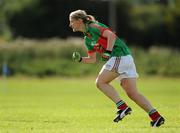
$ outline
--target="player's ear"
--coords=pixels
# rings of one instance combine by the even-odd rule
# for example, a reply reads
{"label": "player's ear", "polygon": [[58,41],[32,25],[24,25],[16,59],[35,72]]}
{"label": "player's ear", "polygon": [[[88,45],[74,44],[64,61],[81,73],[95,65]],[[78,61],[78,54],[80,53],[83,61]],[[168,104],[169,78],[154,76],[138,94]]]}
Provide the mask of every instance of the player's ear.
{"label": "player's ear", "polygon": [[78,20],[77,18],[77,21],[83,23],[83,21],[80,17]]}

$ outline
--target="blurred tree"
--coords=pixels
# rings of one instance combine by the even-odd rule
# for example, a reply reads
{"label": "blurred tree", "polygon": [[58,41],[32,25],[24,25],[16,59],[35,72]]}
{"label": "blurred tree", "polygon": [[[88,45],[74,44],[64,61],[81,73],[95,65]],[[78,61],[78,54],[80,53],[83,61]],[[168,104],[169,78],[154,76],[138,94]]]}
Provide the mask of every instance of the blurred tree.
{"label": "blurred tree", "polygon": [[[124,16],[120,15],[118,22],[120,28],[118,29],[122,30],[117,32],[122,34],[123,38],[127,39],[129,42],[138,44],[139,45],[146,48],[150,47],[152,44],[165,45],[173,47],[179,47],[180,40],[178,38],[180,37],[179,30],[180,29],[178,24],[179,23],[180,10],[179,6],[178,1],[174,1],[176,6],[172,6],[167,3],[168,4],[165,4],[161,1],[156,1],[152,2],[152,0],[150,4],[146,4],[145,5],[144,0],[137,0],[133,1],[133,3],[126,1],[121,0],[119,4],[118,11],[119,12],[123,14]],[[125,6],[123,5],[128,5],[130,6]],[[136,2],[135,6],[133,5]],[[124,8],[120,6],[124,6]],[[123,11],[120,10],[122,9]]]}
{"label": "blurred tree", "polygon": [[[22,37],[35,38],[41,38],[56,37],[60,37],[64,38],[70,35],[79,35],[79,33],[72,33],[71,29],[67,27],[69,26],[69,20],[68,16],[71,11],[79,9],[83,9],[87,11],[90,14],[95,14],[100,17],[96,19],[100,18],[104,19],[102,14],[106,13],[106,8],[105,8],[101,10],[97,7],[104,6],[106,7],[106,3],[103,4],[105,5],[101,5],[101,2],[93,2],[90,0],[85,1],[79,0],[73,1],[75,0],[60,0],[62,1],[56,0],[36,0],[36,2],[32,2],[29,6],[24,6],[24,8],[19,9],[20,11],[13,12],[13,16],[6,12],[7,20],[8,24],[12,32],[13,36],[13,37],[24,36]],[[12,13],[12,10],[8,10],[8,12]],[[96,11],[94,10],[92,9],[96,9]]]}
{"label": "blurred tree", "polygon": [[148,6],[146,5],[142,5],[144,6],[132,8],[131,11],[130,15],[131,15],[129,24],[131,31],[132,35],[130,40],[133,42],[137,42],[139,44],[144,44],[144,47],[149,47],[152,43],[157,42],[161,42],[161,41],[164,37],[163,38],[164,32],[163,16],[163,12],[159,6],[155,5]]}
{"label": "blurred tree", "polygon": [[30,0],[1,0],[0,3],[0,35],[6,36],[4,37],[8,39],[12,38],[11,37],[11,33],[14,31],[11,31],[11,29],[9,25],[9,18],[13,17],[16,13],[20,12],[25,8],[32,5],[34,1]]}
{"label": "blurred tree", "polygon": [[179,26],[180,20],[180,1],[177,0],[175,4],[175,6],[169,6],[171,7],[167,10],[166,11],[166,16],[164,16],[165,23],[166,29],[168,33],[168,44],[173,45],[171,44],[175,44],[176,47],[180,47],[179,45],[180,41],[179,39],[180,37],[180,24]]}
{"label": "blurred tree", "polygon": [[[155,43],[159,43],[179,47],[180,39],[179,41],[180,6],[180,0],[166,0],[166,2],[162,0],[116,0],[116,3],[110,4],[109,0],[89,0],[0,0],[0,36],[4,35],[8,38],[15,38],[20,36],[30,38],[43,38],[58,37],[65,38],[69,36],[79,36],[81,33],[73,33],[69,26],[69,13],[74,10],[81,9],[86,10],[88,14],[96,15],[95,16],[96,19],[108,25],[112,28],[116,29],[116,33],[125,40],[134,44],[142,45],[144,47],[148,47]],[[109,11],[113,14],[108,14]],[[109,21],[114,19],[116,21]]]}

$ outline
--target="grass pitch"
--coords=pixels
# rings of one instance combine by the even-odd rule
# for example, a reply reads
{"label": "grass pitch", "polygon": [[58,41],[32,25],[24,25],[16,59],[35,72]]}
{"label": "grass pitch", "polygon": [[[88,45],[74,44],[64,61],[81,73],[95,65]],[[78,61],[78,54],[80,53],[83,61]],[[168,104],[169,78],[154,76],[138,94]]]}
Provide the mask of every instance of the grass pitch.
{"label": "grass pitch", "polygon": [[170,78],[159,78],[149,77],[147,78],[142,78],[138,79],[138,89],[144,94],[166,119],[165,124],[159,128],[151,128],[149,123],[150,121],[147,114],[126,96],[123,90],[119,86],[118,82],[114,82],[112,83],[117,89],[123,99],[130,105],[133,110],[132,114],[128,116],[118,123],[113,123],[113,119],[115,115],[116,109],[115,105],[107,98],[95,87],[94,82],[95,78],[84,79],[80,78],[79,79],[71,78],[51,78],[47,79],[25,78],[20,78],[0,79],[0,133],[121,133],[172,133],[176,133],[180,132],[180,79]]}

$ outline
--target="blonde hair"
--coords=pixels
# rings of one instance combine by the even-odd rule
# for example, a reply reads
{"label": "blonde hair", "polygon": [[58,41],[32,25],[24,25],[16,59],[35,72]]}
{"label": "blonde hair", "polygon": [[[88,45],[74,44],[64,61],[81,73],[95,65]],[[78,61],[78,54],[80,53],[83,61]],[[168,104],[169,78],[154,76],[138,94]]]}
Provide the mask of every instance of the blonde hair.
{"label": "blonde hair", "polygon": [[82,19],[84,23],[86,23],[92,21],[96,21],[94,17],[92,15],[88,15],[84,10],[77,10],[70,13],[70,18],[73,19],[77,19],[75,20],[80,19]]}

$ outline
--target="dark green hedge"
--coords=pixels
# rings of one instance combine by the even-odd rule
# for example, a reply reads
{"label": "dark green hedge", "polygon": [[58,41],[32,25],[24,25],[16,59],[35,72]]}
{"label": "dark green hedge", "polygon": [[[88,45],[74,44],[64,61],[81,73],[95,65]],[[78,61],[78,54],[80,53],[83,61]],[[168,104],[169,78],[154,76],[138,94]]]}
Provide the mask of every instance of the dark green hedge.
{"label": "dark green hedge", "polygon": [[[0,67],[2,68],[2,63],[7,63],[8,67],[10,71],[10,76],[20,74],[34,76],[72,76],[93,75],[97,75],[98,72],[103,64],[100,60],[97,64],[88,64],[76,63],[72,62],[71,56],[73,51],[79,51],[83,55],[85,55],[85,49],[82,43],[84,41],[75,39],[63,40],[56,39],[40,41],[32,40],[25,40],[21,39],[7,44],[0,45]],[[140,48],[131,47],[131,49],[135,60],[138,71],[140,74],[157,75],[176,76],[180,76],[180,55],[178,50],[174,50],[166,48],[152,47],[148,50],[144,50]],[[2,70],[0,73],[2,74]]]}

